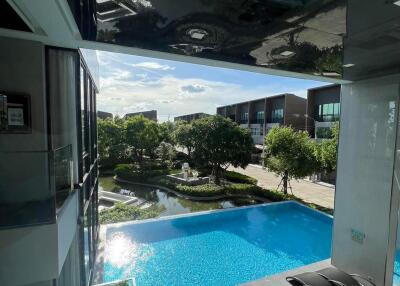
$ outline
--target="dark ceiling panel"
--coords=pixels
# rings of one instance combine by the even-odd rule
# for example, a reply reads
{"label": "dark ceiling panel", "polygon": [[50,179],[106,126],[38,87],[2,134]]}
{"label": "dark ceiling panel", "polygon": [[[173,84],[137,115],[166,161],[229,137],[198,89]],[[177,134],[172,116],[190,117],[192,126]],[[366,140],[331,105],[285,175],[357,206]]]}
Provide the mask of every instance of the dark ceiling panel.
{"label": "dark ceiling panel", "polygon": [[13,9],[5,0],[1,1],[0,2],[0,28],[3,28],[16,30],[28,32],[32,32],[29,28],[25,23]]}
{"label": "dark ceiling panel", "polygon": [[172,53],[265,67],[337,78],[342,77],[342,37],[346,31],[346,6],[343,0],[208,0],[97,0],[97,41]]}
{"label": "dark ceiling panel", "polygon": [[[82,3],[93,3],[82,8],[80,25],[81,31],[90,30],[82,35],[86,39],[126,46],[210,59],[326,77],[336,79],[356,80],[400,71],[400,8],[395,0],[163,0],[89,0]],[[79,0],[67,0],[80,4]]]}

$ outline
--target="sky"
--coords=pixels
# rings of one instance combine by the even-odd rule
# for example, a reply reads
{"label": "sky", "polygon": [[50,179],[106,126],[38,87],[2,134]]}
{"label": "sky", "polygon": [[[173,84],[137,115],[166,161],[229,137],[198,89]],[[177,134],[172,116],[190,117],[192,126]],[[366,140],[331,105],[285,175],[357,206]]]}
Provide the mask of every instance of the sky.
{"label": "sky", "polygon": [[309,88],[327,85],[327,83],[315,81],[275,76],[235,70],[143,57],[101,51],[97,51],[98,60],[100,65],[99,73],[100,77],[100,89],[97,99],[97,110],[110,112],[116,115],[122,116],[127,113],[157,109],[158,120],[162,122],[172,120],[176,116],[200,112],[216,114],[216,107],[259,98],[263,98],[283,93],[291,93],[305,98]]}

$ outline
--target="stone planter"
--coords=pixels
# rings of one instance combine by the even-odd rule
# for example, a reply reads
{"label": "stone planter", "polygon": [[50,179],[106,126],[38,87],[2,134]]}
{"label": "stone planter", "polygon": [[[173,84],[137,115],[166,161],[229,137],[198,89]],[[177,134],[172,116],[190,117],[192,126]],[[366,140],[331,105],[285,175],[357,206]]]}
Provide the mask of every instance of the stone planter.
{"label": "stone planter", "polygon": [[201,185],[209,183],[209,177],[200,177],[194,178],[196,177],[190,177],[186,180],[184,179],[183,174],[184,173],[178,173],[180,174],[168,175],[166,176],[168,179],[175,183],[185,185],[194,186]]}

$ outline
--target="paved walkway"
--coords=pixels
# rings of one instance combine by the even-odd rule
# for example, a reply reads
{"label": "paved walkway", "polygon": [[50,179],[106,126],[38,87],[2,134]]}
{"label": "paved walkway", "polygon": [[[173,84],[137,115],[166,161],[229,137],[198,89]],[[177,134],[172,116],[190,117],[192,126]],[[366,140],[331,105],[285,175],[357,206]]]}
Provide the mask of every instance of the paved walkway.
{"label": "paved walkway", "polygon": [[[291,180],[290,183],[292,187],[293,193],[296,197],[298,197],[307,202],[316,204],[325,207],[333,209],[334,207],[334,189],[329,187],[323,186],[315,183],[309,182],[302,180]],[[260,167],[255,165],[248,165],[245,169],[239,168],[229,167],[228,170],[232,170],[255,178],[258,180],[258,185],[264,188],[269,189],[276,189],[281,179],[281,178],[276,176],[274,173],[268,172]]]}

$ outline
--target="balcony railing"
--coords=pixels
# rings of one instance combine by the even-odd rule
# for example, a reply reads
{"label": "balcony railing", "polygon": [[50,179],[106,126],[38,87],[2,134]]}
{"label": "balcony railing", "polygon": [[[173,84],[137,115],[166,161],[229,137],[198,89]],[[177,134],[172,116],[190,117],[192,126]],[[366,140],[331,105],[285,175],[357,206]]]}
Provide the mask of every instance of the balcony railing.
{"label": "balcony railing", "polygon": [[72,146],[68,145],[61,148],[50,151],[6,151],[0,152],[0,161],[8,163],[1,165],[5,166],[5,170],[0,170],[1,177],[0,182],[0,228],[12,228],[40,224],[55,223],[57,216],[57,211],[61,209],[69,195],[74,191],[73,184]]}

